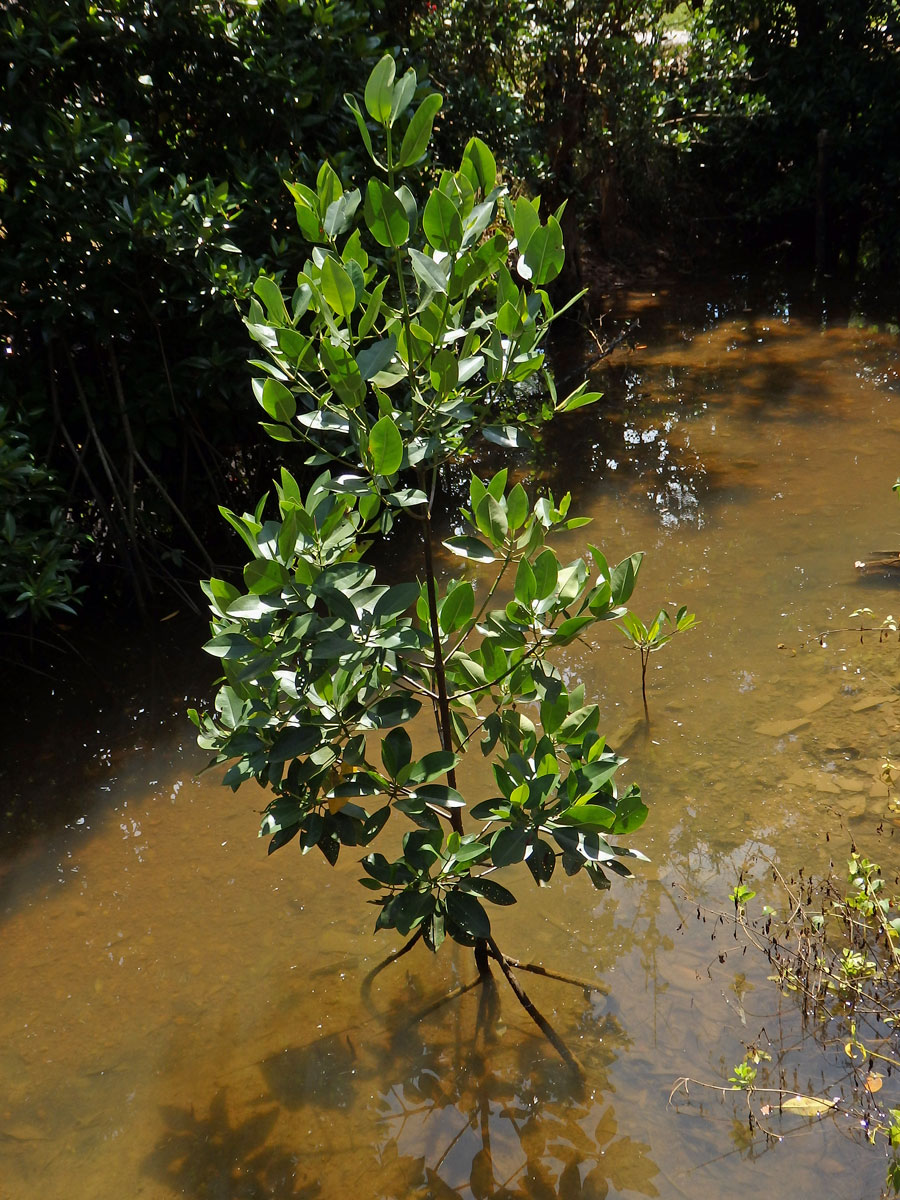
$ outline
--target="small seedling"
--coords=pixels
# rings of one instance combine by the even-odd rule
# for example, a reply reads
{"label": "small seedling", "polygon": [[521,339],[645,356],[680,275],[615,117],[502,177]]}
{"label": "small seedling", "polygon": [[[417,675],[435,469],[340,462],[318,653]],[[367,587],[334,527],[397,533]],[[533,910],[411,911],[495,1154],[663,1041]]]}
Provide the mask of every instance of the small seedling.
{"label": "small seedling", "polygon": [[666,610],[661,609],[650,625],[646,626],[635,614],[628,612],[622,617],[622,623],[618,626],[625,635],[632,647],[640,651],[642,674],[642,695],[646,721],[649,723],[649,713],[646,688],[647,669],[650,655],[660,649],[669,642],[676,633],[685,632],[696,624],[696,615],[688,612],[686,607],[682,606],[678,609],[674,620]]}

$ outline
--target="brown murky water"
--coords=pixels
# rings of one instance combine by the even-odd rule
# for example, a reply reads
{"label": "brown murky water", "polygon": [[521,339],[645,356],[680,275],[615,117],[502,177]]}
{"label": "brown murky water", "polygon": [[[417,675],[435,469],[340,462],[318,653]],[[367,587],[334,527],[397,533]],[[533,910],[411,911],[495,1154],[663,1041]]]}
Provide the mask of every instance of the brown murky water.
{"label": "brown murky water", "polygon": [[538,892],[523,881],[519,906],[492,914],[498,939],[509,952],[599,980],[604,996],[527,976],[527,987],[586,1063],[589,1085],[579,1094],[506,988],[488,1038],[479,1028],[478,990],[435,1009],[433,1004],[472,973],[468,954],[413,952],[362,991],[364,974],[398,942],[369,936],[373,913],[362,904],[352,853],[336,870],[286,849],[270,860],[253,836],[259,792],[231,793],[193,774],[202,763],[184,727],[167,720],[113,751],[91,748],[92,776],[77,783],[78,815],[1,866],[0,1193],[2,1200],[132,1197],[288,1198],[561,1197],[877,1196],[885,1161],[839,1121],[795,1120],[780,1141],[751,1136],[740,1097],[667,1103],[674,1081],[683,1074],[721,1083],[752,1041],[765,1045],[794,1088],[841,1088],[842,1063],[804,1040],[795,1005],[766,982],[767,968],[697,905],[725,911],[738,871],[759,847],[789,871],[843,857],[851,836],[889,869],[899,866],[892,819],[878,772],[883,753],[900,749],[900,671],[896,647],[845,633],[808,641],[865,604],[881,617],[898,608],[893,580],[855,573],[853,562],[872,550],[900,548],[900,516],[891,490],[900,462],[898,339],[794,306],[780,290],[755,296],[738,280],[718,307],[697,297],[631,296],[643,343],[599,374],[610,408],[569,422],[549,446],[544,470],[551,486],[569,486],[609,557],[642,548],[649,554],[633,607],[647,617],[662,603],[687,603],[703,624],[653,657],[649,680],[651,731],[642,729],[639,664],[609,628],[592,648],[570,647],[564,662],[603,702],[612,739],[625,747],[652,809],[636,841],[653,859],[634,882],[599,895],[578,879]]}

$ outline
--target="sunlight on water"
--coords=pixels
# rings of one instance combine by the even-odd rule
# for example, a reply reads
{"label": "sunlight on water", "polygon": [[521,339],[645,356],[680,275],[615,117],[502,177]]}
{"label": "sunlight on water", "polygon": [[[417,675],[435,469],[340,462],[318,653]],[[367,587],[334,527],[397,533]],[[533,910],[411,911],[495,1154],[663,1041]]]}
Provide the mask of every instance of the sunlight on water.
{"label": "sunlight on water", "polygon": [[[641,317],[640,344],[596,372],[606,400],[551,434],[539,472],[595,521],[588,533],[611,558],[642,548],[648,555],[633,607],[645,619],[663,605],[687,604],[702,623],[653,657],[649,678],[650,728],[643,726],[639,663],[614,627],[567,650],[563,666],[600,698],[611,742],[629,755],[628,775],[642,783],[652,816],[636,840],[654,862],[604,895],[577,879],[538,893],[523,877],[520,905],[494,915],[495,934],[507,952],[598,982],[595,991],[528,976],[526,987],[587,1066],[587,1086],[577,1089],[505,987],[444,998],[474,976],[468,952],[412,952],[364,988],[365,976],[398,942],[369,935],[375,912],[362,903],[352,852],[333,870],[288,848],[270,860],[253,837],[262,794],[251,786],[234,795],[204,775],[182,727],[116,747],[98,731],[92,770],[69,785],[78,815],[0,867],[3,956],[0,1016],[0,1198],[65,1197],[365,1198],[608,1197],[813,1196],[877,1195],[885,1160],[837,1122],[796,1119],[782,1142],[751,1133],[740,1097],[696,1094],[667,1103],[680,1075],[724,1083],[749,1044],[763,1040],[792,1088],[841,1087],[840,1064],[805,1042],[795,1004],[767,982],[768,967],[716,920],[741,869],[759,849],[789,873],[844,859],[851,838],[895,871],[894,820],[879,769],[884,753],[900,749],[900,679],[896,641],[821,631],[859,624],[848,614],[865,605],[881,617],[899,607],[893,580],[853,569],[871,551],[900,549],[900,512],[890,491],[900,464],[897,339],[810,315],[782,288],[761,303],[740,279],[723,299],[629,296],[626,308]],[[584,550],[581,530],[565,546],[572,557]],[[771,888],[764,868],[754,867],[761,895]]]}

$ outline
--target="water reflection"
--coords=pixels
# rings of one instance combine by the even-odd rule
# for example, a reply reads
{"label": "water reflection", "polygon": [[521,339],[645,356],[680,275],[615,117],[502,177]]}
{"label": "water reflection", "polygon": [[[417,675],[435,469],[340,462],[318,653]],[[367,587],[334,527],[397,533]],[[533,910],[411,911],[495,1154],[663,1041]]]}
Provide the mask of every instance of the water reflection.
{"label": "water reflection", "polygon": [[[809,637],[865,604],[881,615],[896,609],[896,581],[856,574],[853,561],[897,541],[892,487],[900,458],[896,337],[848,327],[777,282],[761,298],[745,278],[727,295],[629,298],[641,319],[641,346],[618,352],[596,377],[607,399],[549,431],[540,467],[554,491],[573,491],[573,509],[594,517],[586,535],[615,559],[638,548],[649,551],[634,604],[644,618],[661,604],[684,603],[702,619],[698,629],[654,658],[649,675],[650,727],[643,722],[639,666],[610,622],[592,641],[567,646],[560,667],[599,701],[611,743],[627,753],[652,810],[640,846],[653,859],[636,881],[600,897],[577,880],[556,880],[550,893],[522,886],[520,904],[496,917],[501,946],[603,985],[605,997],[542,980],[527,989],[589,1069],[586,1091],[578,1092],[503,984],[498,997],[477,989],[433,1007],[469,977],[471,955],[410,956],[382,976],[370,1000],[359,992],[365,973],[392,945],[371,940],[371,913],[360,903],[352,855],[334,871],[286,850],[271,860],[253,840],[259,794],[221,791],[208,776],[197,782],[182,710],[191,680],[209,681],[210,663],[150,665],[142,651],[127,669],[112,652],[101,686],[74,688],[63,705],[26,697],[24,736],[4,763],[7,816],[29,808],[28,832],[42,833],[0,866],[3,967],[0,978],[0,1070],[8,1084],[0,1110],[3,1200],[71,1194],[77,1171],[79,1197],[391,1197],[587,1197],[629,1194],[711,1200],[730,1194],[816,1195],[827,1164],[831,1197],[878,1194],[883,1166],[824,1122],[783,1150],[751,1140],[740,1107],[705,1099],[703,1122],[672,1111],[666,1099],[680,1074],[727,1080],[747,1041],[768,1037],[774,1064],[801,1088],[823,1076],[797,1016],[720,922],[696,919],[697,908],[727,910],[729,892],[755,848],[782,864],[816,870],[849,841],[883,829],[882,863],[897,865],[892,832],[900,827],[878,775],[881,754],[898,749],[900,709],[896,647],[836,635],[823,647]],[[584,554],[584,533],[561,538],[563,557]]]}
{"label": "water reflection", "polygon": [[[532,1036],[520,1032],[515,1002],[488,984],[446,1005],[432,999],[418,1012],[409,1010],[409,986],[396,990],[384,1020],[375,1027],[356,1028],[285,1047],[259,1064],[264,1087],[246,1116],[220,1088],[199,1116],[193,1108],[163,1107],[164,1132],[142,1169],[177,1195],[300,1198],[337,1195],[335,1179],[358,1194],[393,1200],[596,1200],[624,1190],[655,1198],[659,1171],[646,1144],[620,1132],[605,1070],[630,1044],[616,1017],[585,1001],[577,1027],[580,1052],[589,1064],[589,1087],[585,1087]],[[374,1132],[348,1143],[330,1114],[350,1111]],[[290,1112],[294,1139],[286,1143],[283,1113]]]}
{"label": "water reflection", "polygon": [[229,1115],[227,1089],[222,1089],[213,1096],[205,1116],[198,1116],[192,1106],[188,1109],[167,1105],[160,1111],[167,1130],[143,1165],[144,1172],[177,1195],[207,1200],[260,1200],[264,1197],[277,1197],[281,1200],[315,1200],[323,1194],[318,1183],[303,1185],[296,1182],[296,1156],[269,1140],[278,1119],[278,1110],[274,1106],[235,1122]]}

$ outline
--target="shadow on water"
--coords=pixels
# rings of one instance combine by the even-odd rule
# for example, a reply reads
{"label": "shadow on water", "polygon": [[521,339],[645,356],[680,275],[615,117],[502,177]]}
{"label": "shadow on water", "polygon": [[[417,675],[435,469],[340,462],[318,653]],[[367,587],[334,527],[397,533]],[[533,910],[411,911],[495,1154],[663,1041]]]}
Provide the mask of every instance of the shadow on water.
{"label": "shadow on water", "polygon": [[198,1116],[192,1107],[188,1109],[167,1106],[160,1111],[167,1127],[165,1134],[143,1164],[146,1174],[170,1188],[175,1194],[189,1196],[199,1200],[260,1200],[264,1197],[277,1197],[281,1200],[313,1200],[323,1194],[318,1184],[296,1185],[296,1158],[285,1148],[269,1144],[269,1137],[278,1119],[278,1109],[270,1107],[237,1123],[229,1116],[227,1091],[221,1088],[210,1102],[206,1116]]}
{"label": "shadow on water", "polygon": [[[310,1198],[326,1194],[354,1194],[400,1200],[596,1200],[624,1190],[655,1198],[658,1170],[646,1145],[619,1133],[606,1070],[631,1043],[615,1015],[605,1012],[605,997],[586,1000],[574,1031],[590,1080],[585,1087],[528,1032],[503,1022],[496,985],[490,983],[447,1005],[428,1004],[419,1018],[402,989],[379,1020],[375,1038],[370,1024],[288,1047],[258,1064],[266,1092],[248,1117],[229,1116],[226,1092],[217,1090],[202,1118],[191,1108],[165,1107],[166,1131],[144,1165],[145,1172],[180,1194],[241,1199],[261,1197]],[[348,1144],[333,1118],[337,1110],[354,1113],[375,1134]],[[285,1146],[283,1114],[291,1113],[289,1128],[305,1130],[293,1146]],[[505,1015],[515,1022],[520,1018],[513,1002]]]}

